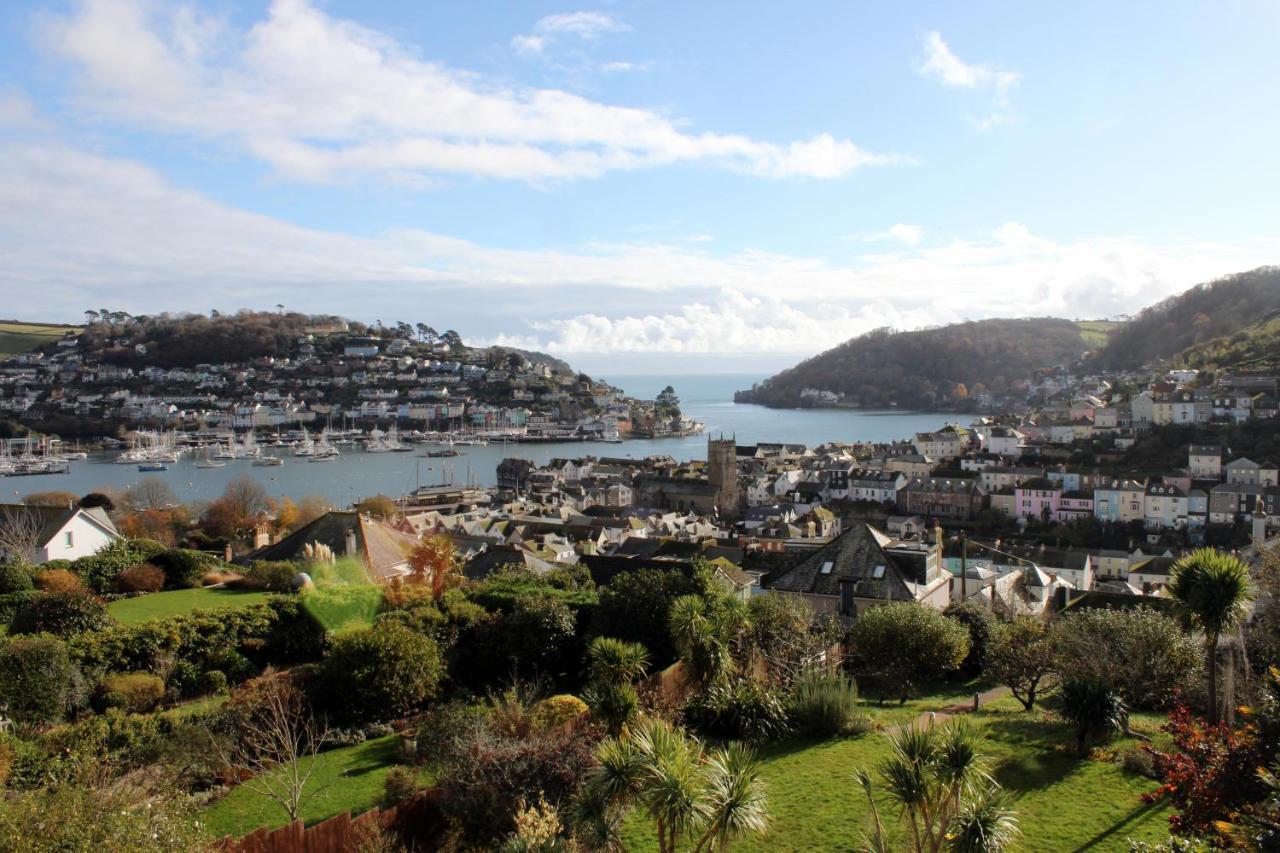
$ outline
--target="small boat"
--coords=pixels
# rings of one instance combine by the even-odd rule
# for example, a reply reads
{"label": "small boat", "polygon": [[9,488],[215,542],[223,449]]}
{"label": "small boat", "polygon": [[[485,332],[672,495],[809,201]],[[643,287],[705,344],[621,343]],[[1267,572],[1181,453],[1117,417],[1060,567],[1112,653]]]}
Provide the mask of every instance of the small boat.
{"label": "small boat", "polygon": [[265,455],[253,459],[251,464],[256,467],[271,467],[282,466],[284,462],[283,458],[275,456]]}
{"label": "small boat", "polygon": [[163,461],[146,461],[137,466],[137,470],[141,472],[155,472],[168,470],[169,466]]}
{"label": "small boat", "polygon": [[307,461],[310,463],[316,463],[331,462],[336,460],[338,454],[321,454],[319,455],[313,455],[309,457]]}

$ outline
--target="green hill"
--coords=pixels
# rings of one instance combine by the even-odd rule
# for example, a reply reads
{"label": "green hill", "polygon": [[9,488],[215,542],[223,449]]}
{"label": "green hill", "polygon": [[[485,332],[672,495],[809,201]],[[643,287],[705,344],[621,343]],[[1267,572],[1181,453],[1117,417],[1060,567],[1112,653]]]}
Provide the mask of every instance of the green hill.
{"label": "green hill", "polygon": [[[1096,356],[1098,366],[1110,369],[1135,369],[1154,361],[1178,358],[1180,354],[1222,338],[1234,339],[1265,319],[1280,313],[1280,267],[1272,266],[1228,276],[1193,288],[1149,307],[1111,333],[1108,343]],[[1227,357],[1234,357],[1215,344],[1193,358],[1204,358],[1207,352],[1221,352]]]}
{"label": "green hill", "polygon": [[76,327],[63,325],[31,323],[15,321],[0,321],[0,358],[31,351],[60,339],[68,333],[78,333],[82,330]]}
{"label": "green hill", "polygon": [[734,395],[737,401],[784,407],[802,405],[801,391],[810,387],[842,394],[842,405],[875,408],[893,406],[924,409],[962,407],[972,397],[985,391],[997,396],[1019,391],[1037,372],[1075,364],[1114,331],[1111,323],[1079,323],[1057,318],[987,319],[904,333],[882,328],[857,337]]}
{"label": "green hill", "polygon": [[1273,369],[1280,366],[1280,312],[1276,312],[1265,319],[1230,335],[1226,335],[1197,344],[1181,352],[1175,359],[1176,364],[1197,369],[1214,368],[1228,368],[1248,370]]}

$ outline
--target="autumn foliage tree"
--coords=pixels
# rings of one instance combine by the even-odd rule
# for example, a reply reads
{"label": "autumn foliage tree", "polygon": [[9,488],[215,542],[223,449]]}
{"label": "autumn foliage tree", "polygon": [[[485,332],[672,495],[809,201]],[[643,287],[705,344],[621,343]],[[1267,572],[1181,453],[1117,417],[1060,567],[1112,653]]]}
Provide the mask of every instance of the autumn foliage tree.
{"label": "autumn foliage tree", "polygon": [[413,549],[408,558],[410,569],[409,581],[429,587],[433,599],[438,601],[447,590],[460,584],[463,579],[458,564],[457,555],[450,538],[443,534],[437,534],[423,540]]}

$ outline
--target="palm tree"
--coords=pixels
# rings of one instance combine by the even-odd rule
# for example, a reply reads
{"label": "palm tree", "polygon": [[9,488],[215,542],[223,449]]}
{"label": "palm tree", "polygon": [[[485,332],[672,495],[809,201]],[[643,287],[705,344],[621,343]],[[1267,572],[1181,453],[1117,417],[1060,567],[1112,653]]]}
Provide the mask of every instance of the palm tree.
{"label": "palm tree", "polygon": [[[918,853],[938,853],[943,850],[998,851],[1006,850],[1018,835],[1017,819],[1000,796],[1000,789],[986,770],[986,764],[978,750],[979,736],[966,718],[955,718],[943,726],[910,726],[890,735],[891,754],[876,770],[887,799],[897,807],[908,829],[910,849]],[[871,809],[871,827],[864,844],[868,851],[886,851],[893,849],[887,840],[871,775],[860,769],[854,777],[867,796]]]}
{"label": "palm tree", "polygon": [[1217,650],[1220,636],[1231,631],[1243,620],[1254,597],[1248,566],[1238,558],[1209,548],[1201,548],[1179,560],[1173,567],[1167,591],[1187,618],[1204,632],[1209,675],[1210,722],[1216,724],[1219,718],[1219,703],[1217,685]]}
{"label": "palm tree", "polygon": [[1078,755],[1086,757],[1089,738],[1113,729],[1124,731],[1128,729],[1128,709],[1117,691],[1104,681],[1088,678],[1072,678],[1063,681],[1060,687],[1061,714],[1074,728]]}
{"label": "palm tree", "polygon": [[592,771],[574,808],[580,837],[588,837],[602,849],[617,848],[616,831],[627,811],[640,807],[655,822],[659,853],[673,853],[679,840],[689,838],[695,853],[728,847],[736,839],[749,834],[763,834],[768,824],[767,798],[759,776],[759,766],[750,751],[736,744],[706,752],[701,743],[662,719],[650,718],[641,721],[624,736],[603,741],[597,752],[598,766]]}
{"label": "palm tree", "polygon": [[648,651],[642,644],[629,642],[610,637],[596,637],[589,646],[588,655],[592,680],[614,683],[632,683],[644,676],[648,665]]}

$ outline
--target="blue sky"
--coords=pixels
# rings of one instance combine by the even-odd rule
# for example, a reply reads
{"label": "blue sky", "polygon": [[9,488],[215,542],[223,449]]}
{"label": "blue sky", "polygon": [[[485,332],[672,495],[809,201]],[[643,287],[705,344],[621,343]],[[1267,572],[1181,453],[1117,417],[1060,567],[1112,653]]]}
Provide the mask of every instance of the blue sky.
{"label": "blue sky", "polygon": [[89,306],[141,312],[287,307],[376,320],[424,320],[473,340],[540,347],[597,370],[770,370],[879,325],[909,328],[990,316],[1117,316],[1215,276],[1279,260],[1276,215],[1280,6],[1272,2],[1019,4],[1011,3],[649,3],[206,2],[9,3],[0,26],[0,277],[10,316],[73,321]]}

